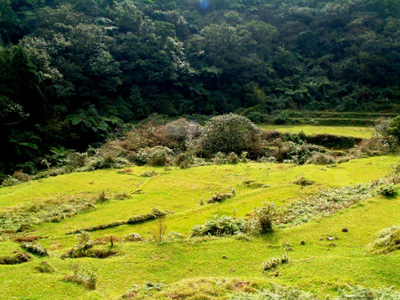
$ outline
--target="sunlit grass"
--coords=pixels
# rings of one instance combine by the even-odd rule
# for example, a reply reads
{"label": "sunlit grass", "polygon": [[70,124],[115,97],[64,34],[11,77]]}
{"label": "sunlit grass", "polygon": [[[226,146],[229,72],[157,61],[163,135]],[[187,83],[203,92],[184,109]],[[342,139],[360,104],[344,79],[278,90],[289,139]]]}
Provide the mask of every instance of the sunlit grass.
{"label": "sunlit grass", "polygon": [[280,132],[297,133],[303,132],[308,135],[319,134],[326,134],[346,136],[360,138],[371,138],[374,133],[374,129],[371,127],[360,127],[328,126],[323,126],[301,125],[260,125],[261,128],[265,130],[275,130]]}
{"label": "sunlit grass", "polygon": [[[74,235],[64,235],[71,230],[127,219],[134,215],[150,212],[153,207],[174,212],[166,218],[167,232],[175,231],[187,235],[193,225],[200,224],[215,215],[236,215],[242,218],[265,201],[273,202],[279,207],[310,194],[321,188],[347,186],[374,180],[392,172],[392,167],[399,159],[395,156],[382,156],[355,160],[333,167],[309,165],[304,166],[252,163],[235,165],[207,166],[188,169],[174,169],[131,167],[132,173],[120,174],[119,170],[102,170],[93,172],[69,174],[0,189],[0,203],[3,208],[30,202],[72,195],[93,196],[104,190],[114,193],[140,188],[144,193],[132,195],[128,200],[113,200],[97,205],[96,209],[56,223],[47,223],[37,226],[32,233],[44,237],[39,242],[50,250],[51,256],[43,259],[36,258],[31,262],[14,266],[0,266],[0,299],[116,299],[134,284],[142,286],[146,281],[161,282],[170,285],[186,279],[204,277],[237,278],[293,285],[320,295],[335,294],[338,288],[350,285],[360,285],[371,287],[393,286],[400,289],[400,254],[394,252],[389,256],[372,255],[364,249],[374,238],[375,233],[389,226],[398,224],[400,198],[389,199],[378,197],[329,217],[247,241],[230,238],[212,239],[200,242],[190,241],[157,244],[152,242],[126,243],[117,243],[115,249],[119,255],[102,260],[90,258],[60,260],[60,256],[76,243]],[[70,265],[74,260],[82,266],[95,268],[99,275],[97,291],[89,291],[78,285],[62,281],[63,274],[71,273]],[[122,238],[128,233],[137,232],[146,238],[152,222],[134,226],[127,225],[92,233],[93,237],[102,237],[112,235]],[[262,263],[269,258],[285,253],[284,241],[294,250],[289,252],[290,264],[278,266],[279,276],[272,276],[274,272],[262,273]],[[237,196],[220,203],[199,206],[199,201],[208,199],[217,192],[229,192],[231,188],[235,188]],[[34,269],[42,260],[49,261],[58,270],[53,274],[41,274]],[[7,255],[20,248],[17,244],[11,241],[0,242],[0,255]],[[294,180],[301,176],[316,182],[314,185],[303,187],[293,184]],[[159,175],[151,178],[138,177],[144,170],[155,170]],[[264,188],[250,188],[244,183],[249,180],[268,185]],[[329,246],[326,236],[337,236],[334,248]],[[344,227],[349,229],[348,233],[341,232]],[[300,240],[305,240],[306,245],[300,245]],[[156,292],[150,299],[158,297]]]}

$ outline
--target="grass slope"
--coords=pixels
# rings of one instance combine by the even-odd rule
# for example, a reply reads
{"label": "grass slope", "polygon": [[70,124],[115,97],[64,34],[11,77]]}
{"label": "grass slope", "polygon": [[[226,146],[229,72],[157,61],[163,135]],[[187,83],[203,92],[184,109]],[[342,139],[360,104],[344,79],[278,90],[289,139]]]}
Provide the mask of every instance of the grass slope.
{"label": "grass slope", "polygon": [[319,134],[327,134],[345,136],[360,138],[371,138],[375,130],[371,127],[356,127],[334,126],[324,126],[302,125],[261,125],[260,127],[265,130],[275,130],[280,132],[297,133],[303,132],[308,135]]}
{"label": "grass slope", "polygon": [[[308,165],[303,166],[251,163],[247,164],[197,167],[183,170],[179,169],[165,170],[161,168],[137,167],[130,168],[132,172],[124,174],[117,170],[102,170],[93,172],[69,174],[0,189],[0,210],[6,210],[19,205],[51,199],[64,199],[71,195],[94,196],[104,190],[114,193],[141,189],[143,194],[135,194],[125,200],[113,200],[97,205],[96,209],[56,223],[47,223],[36,226],[32,233],[44,237],[39,242],[50,251],[51,257],[35,258],[32,262],[11,266],[0,266],[0,299],[116,299],[134,284],[143,285],[146,281],[161,282],[171,285],[193,278],[215,277],[220,278],[233,278],[292,285],[322,296],[336,293],[338,288],[350,285],[360,285],[377,288],[391,286],[400,289],[400,254],[395,252],[390,255],[374,255],[366,251],[366,246],[374,240],[376,232],[398,223],[400,198],[389,199],[378,197],[334,215],[301,226],[283,229],[274,234],[254,238],[249,241],[231,238],[183,241],[159,244],[151,242],[127,243],[117,243],[115,247],[118,255],[102,260],[90,258],[62,260],[58,258],[76,243],[74,236],[64,234],[80,228],[127,219],[134,215],[150,212],[153,207],[174,212],[165,219],[169,232],[176,231],[186,235],[193,225],[203,223],[214,215],[233,215],[244,216],[265,201],[273,201],[278,207],[325,187],[338,187],[371,181],[389,174],[398,159],[395,155],[354,160],[334,167]],[[78,262],[82,266],[95,268],[99,275],[97,291],[89,291],[79,285],[62,281],[63,275],[71,273],[70,262]],[[145,236],[153,222],[132,226],[126,225],[93,233],[94,238],[114,235],[121,237],[132,232],[137,232]],[[262,273],[262,261],[287,252],[283,246],[286,241],[294,250],[289,252],[290,264],[279,266],[276,271]],[[237,196],[221,203],[198,206],[199,200],[210,198],[215,192],[227,192],[235,187]],[[7,239],[0,243],[0,255],[11,255],[13,251],[20,250],[19,245]],[[42,261],[48,261],[57,269],[55,274],[40,274],[34,269]],[[294,179],[304,175],[308,179],[315,181],[315,185],[303,187],[293,184]],[[159,174],[151,179],[138,176],[148,170],[155,170]],[[325,240],[327,236],[337,236],[334,247],[328,246],[333,242]],[[151,300],[161,296],[160,292],[151,292]],[[340,230],[345,227],[350,230],[347,234]],[[300,240],[306,240],[306,245],[300,245]],[[268,185],[262,189],[259,184]],[[251,179],[254,184],[246,184]]]}

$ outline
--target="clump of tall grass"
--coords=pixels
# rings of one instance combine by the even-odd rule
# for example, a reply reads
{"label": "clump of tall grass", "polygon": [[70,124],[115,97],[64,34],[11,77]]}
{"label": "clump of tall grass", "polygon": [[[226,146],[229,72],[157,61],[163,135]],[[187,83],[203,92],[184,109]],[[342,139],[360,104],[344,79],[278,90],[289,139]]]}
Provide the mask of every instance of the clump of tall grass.
{"label": "clump of tall grass", "polygon": [[36,255],[42,257],[47,256],[49,255],[48,251],[39,244],[33,243],[21,243],[20,246],[22,248],[28,252]]}
{"label": "clump of tall grass", "polygon": [[18,252],[11,256],[0,256],[0,265],[12,265],[19,264],[31,261],[33,258],[29,253],[23,252]]}
{"label": "clump of tall grass", "polygon": [[285,254],[280,257],[273,257],[263,263],[263,271],[268,271],[272,269],[274,269],[278,266],[284,264],[289,263],[289,258],[287,254]]}
{"label": "clump of tall grass", "polygon": [[78,284],[82,285],[88,289],[89,290],[95,290],[97,284],[98,276],[97,272],[93,270],[85,269],[78,264],[74,263],[70,265],[73,272],[73,274],[67,275],[63,277],[64,281],[77,283]]}
{"label": "clump of tall grass", "polygon": [[41,273],[53,273],[55,272],[55,268],[48,262],[44,261],[42,261],[39,265],[34,268]]}
{"label": "clump of tall grass", "polygon": [[378,254],[386,254],[400,249],[400,225],[395,225],[384,229],[376,234],[376,240],[374,241],[367,247],[369,251]]}
{"label": "clump of tall grass", "polygon": [[220,236],[235,235],[243,233],[245,226],[246,222],[244,219],[225,216],[223,216],[220,218],[215,217],[211,219],[206,221],[205,225],[197,225],[193,226],[190,232],[190,237],[209,236]]}

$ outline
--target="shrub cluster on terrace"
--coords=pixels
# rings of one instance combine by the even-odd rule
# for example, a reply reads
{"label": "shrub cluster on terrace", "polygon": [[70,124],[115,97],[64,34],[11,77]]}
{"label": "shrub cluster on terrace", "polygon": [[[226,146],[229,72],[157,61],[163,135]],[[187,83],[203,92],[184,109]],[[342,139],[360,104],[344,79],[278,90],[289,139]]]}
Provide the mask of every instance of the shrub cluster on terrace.
{"label": "shrub cluster on terrace", "polygon": [[318,135],[308,136],[303,133],[295,134],[263,131],[245,117],[233,114],[228,114],[211,118],[203,127],[196,123],[185,119],[181,119],[167,123],[156,118],[131,129],[125,136],[107,142],[99,148],[91,148],[85,153],[78,153],[64,148],[54,149],[53,154],[42,161],[43,166],[48,169],[32,176],[18,170],[3,180],[3,186],[17,184],[34,179],[57,175],[74,171],[85,171],[106,168],[120,168],[130,165],[170,166],[174,165],[181,168],[187,168],[194,165],[213,164],[235,164],[241,162],[245,162],[249,159],[262,161],[281,162],[299,164],[332,164],[367,155],[375,155],[395,151],[398,147],[398,139],[393,135],[395,131],[391,120],[383,120],[376,126],[376,137],[370,140],[362,140],[350,137],[341,137],[329,135]]}
{"label": "shrub cluster on terrace", "polygon": [[233,235],[250,234],[255,235],[268,233],[273,231],[273,222],[275,215],[275,207],[273,203],[264,203],[264,205],[260,208],[255,209],[251,215],[246,219],[234,217],[224,216],[220,218],[215,217],[206,221],[206,223],[202,225],[197,225],[193,226],[190,232],[190,237],[207,236],[217,236],[217,237]]}
{"label": "shrub cluster on terrace", "polygon": [[244,219],[232,217],[224,216],[220,218],[215,217],[211,219],[206,221],[205,225],[196,225],[192,227],[190,234],[191,237],[202,236],[218,236],[235,235],[240,234],[244,232],[245,224],[246,223]]}
{"label": "shrub cluster on terrace", "polygon": [[116,254],[117,252],[109,248],[93,248],[101,243],[92,239],[90,233],[86,232],[83,232],[77,235],[78,244],[77,244],[70,250],[61,257],[66,258],[78,258],[87,257],[98,258],[102,259]]}
{"label": "shrub cluster on terrace", "polygon": [[385,254],[390,253],[397,250],[400,250],[400,225],[395,225],[384,229],[376,234],[376,239],[368,246],[368,250],[376,254]]}

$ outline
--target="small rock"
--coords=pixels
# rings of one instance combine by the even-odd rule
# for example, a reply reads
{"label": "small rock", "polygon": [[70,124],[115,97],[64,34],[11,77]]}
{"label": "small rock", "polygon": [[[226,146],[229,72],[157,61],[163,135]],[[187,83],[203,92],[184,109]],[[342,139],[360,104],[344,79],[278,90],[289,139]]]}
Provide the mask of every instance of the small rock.
{"label": "small rock", "polygon": [[223,259],[227,259],[227,256],[223,255],[222,258]]}
{"label": "small rock", "polygon": [[305,245],[305,240],[302,240],[300,244],[303,245]]}
{"label": "small rock", "polygon": [[329,244],[329,247],[333,247],[337,246],[333,243]]}
{"label": "small rock", "polygon": [[288,251],[293,251],[293,248],[292,247],[288,247],[287,250]]}
{"label": "small rock", "polygon": [[324,239],[321,237],[320,240],[321,241]]}
{"label": "small rock", "polygon": [[344,228],[343,227],[342,232],[347,233],[349,231],[348,228]]}
{"label": "small rock", "polygon": [[335,239],[332,237],[327,237],[326,239],[329,241],[333,241]]}
{"label": "small rock", "polygon": [[232,267],[230,271],[232,272],[234,272],[237,271],[233,268]]}

